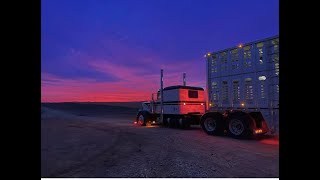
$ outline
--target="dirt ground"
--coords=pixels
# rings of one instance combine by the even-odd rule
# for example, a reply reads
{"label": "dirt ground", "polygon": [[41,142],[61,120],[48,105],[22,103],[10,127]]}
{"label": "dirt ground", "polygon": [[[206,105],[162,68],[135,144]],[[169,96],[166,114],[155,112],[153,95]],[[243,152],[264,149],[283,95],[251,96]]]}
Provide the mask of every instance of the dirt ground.
{"label": "dirt ground", "polygon": [[41,135],[41,177],[48,177],[213,177],[279,177],[279,147],[278,140],[270,136],[259,140],[241,140],[220,136],[209,136],[198,126],[194,126],[190,129],[186,130],[166,128],[157,126],[139,126],[133,124],[137,108],[104,105],[65,103],[61,104],[42,104]]}

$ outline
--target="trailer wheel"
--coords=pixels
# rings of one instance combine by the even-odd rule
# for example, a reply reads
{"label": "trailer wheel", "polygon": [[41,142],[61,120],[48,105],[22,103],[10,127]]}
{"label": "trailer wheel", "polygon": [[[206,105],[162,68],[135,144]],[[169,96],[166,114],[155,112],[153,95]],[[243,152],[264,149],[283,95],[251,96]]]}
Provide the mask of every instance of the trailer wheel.
{"label": "trailer wheel", "polygon": [[229,126],[229,130],[231,134],[231,135],[236,136],[241,136],[241,135],[245,130],[245,126],[243,121],[239,119],[232,119],[229,121],[228,128]]}
{"label": "trailer wheel", "polygon": [[146,113],[140,112],[138,115],[137,122],[139,125],[144,126],[146,125],[147,117]]}
{"label": "trailer wheel", "polygon": [[249,135],[248,123],[246,119],[242,118],[233,118],[228,121],[228,132],[229,136],[231,136],[235,138],[239,138],[248,137]]}
{"label": "trailer wheel", "polygon": [[223,130],[223,125],[220,119],[211,117],[209,116],[202,120],[201,121],[200,123],[203,130],[209,135],[218,135],[222,134]]}

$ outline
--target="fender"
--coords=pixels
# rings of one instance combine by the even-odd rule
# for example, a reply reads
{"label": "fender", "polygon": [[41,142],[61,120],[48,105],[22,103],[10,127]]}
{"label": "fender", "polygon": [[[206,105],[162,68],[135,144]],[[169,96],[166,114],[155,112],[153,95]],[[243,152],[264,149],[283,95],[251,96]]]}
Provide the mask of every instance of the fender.
{"label": "fender", "polygon": [[136,115],[136,119],[138,120],[139,113],[140,114],[141,114],[145,115],[150,116],[150,113],[148,111],[144,110],[139,110]]}
{"label": "fender", "polygon": [[222,113],[218,112],[208,112],[204,114],[203,114],[200,119],[200,122],[202,122],[205,118],[210,117],[218,118],[222,120],[223,118],[223,117]]}

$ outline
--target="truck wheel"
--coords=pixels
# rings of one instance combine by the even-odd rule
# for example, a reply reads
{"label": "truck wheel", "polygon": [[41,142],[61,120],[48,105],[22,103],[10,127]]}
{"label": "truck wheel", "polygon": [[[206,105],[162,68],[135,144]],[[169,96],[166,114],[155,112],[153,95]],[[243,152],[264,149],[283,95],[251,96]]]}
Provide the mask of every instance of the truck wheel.
{"label": "truck wheel", "polygon": [[179,118],[178,121],[178,128],[184,129],[182,128],[184,128],[185,120],[186,119]]}
{"label": "truck wheel", "polygon": [[223,130],[223,126],[221,120],[216,118],[210,117],[206,117],[205,119],[200,122],[202,129],[209,135],[218,135],[222,134]]}
{"label": "truck wheel", "polygon": [[163,125],[164,127],[168,127],[168,126],[170,119],[171,118],[163,118]]}
{"label": "truck wheel", "polygon": [[142,126],[145,126],[146,124],[146,122],[147,118],[145,113],[139,113],[137,120],[137,123]]}
{"label": "truck wheel", "polygon": [[168,118],[167,121],[167,127],[171,128],[172,126],[172,120],[173,122],[172,118]]}
{"label": "truck wheel", "polygon": [[172,128],[176,128],[178,123],[178,119],[174,118],[173,118],[171,119],[170,119],[169,123],[169,127]]}
{"label": "truck wheel", "polygon": [[183,128],[185,127],[185,123],[186,123],[185,119],[181,118],[179,118],[178,121],[178,128],[184,129]]}
{"label": "truck wheel", "polygon": [[181,129],[185,129],[190,128],[190,124],[189,119],[179,119],[179,126]]}
{"label": "truck wheel", "polygon": [[231,136],[235,138],[245,137],[249,134],[247,133],[248,131],[247,124],[245,120],[246,119],[238,118],[233,118],[229,120],[228,125],[228,132],[229,136]]}

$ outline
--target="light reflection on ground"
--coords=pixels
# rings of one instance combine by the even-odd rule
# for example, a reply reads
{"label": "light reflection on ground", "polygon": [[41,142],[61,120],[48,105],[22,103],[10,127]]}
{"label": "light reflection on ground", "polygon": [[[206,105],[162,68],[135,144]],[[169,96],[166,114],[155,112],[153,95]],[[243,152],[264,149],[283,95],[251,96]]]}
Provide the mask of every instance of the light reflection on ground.
{"label": "light reflection on ground", "polygon": [[279,145],[279,140],[277,139],[264,139],[259,141],[262,143],[265,144],[275,145]]}

